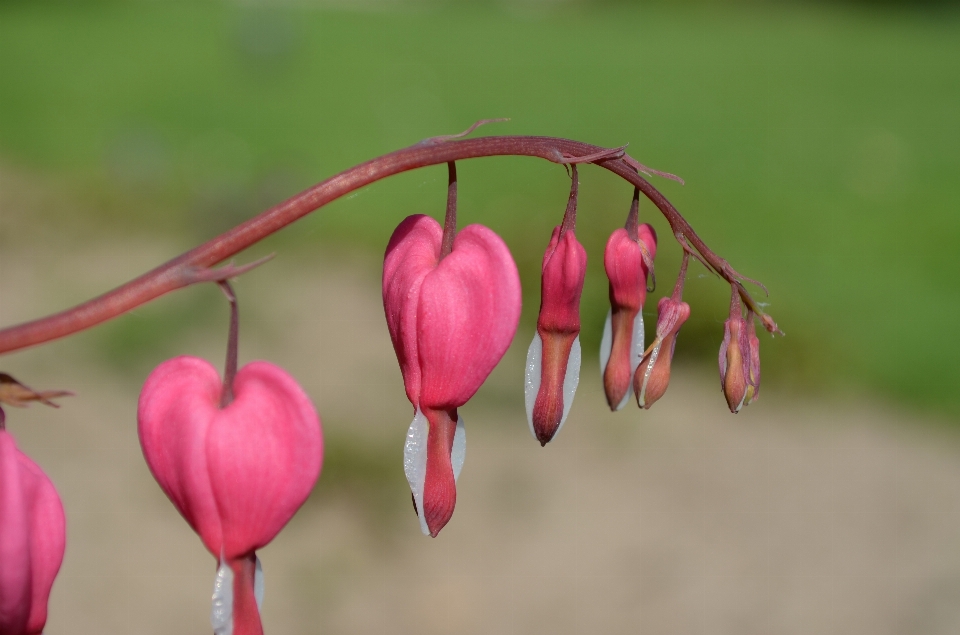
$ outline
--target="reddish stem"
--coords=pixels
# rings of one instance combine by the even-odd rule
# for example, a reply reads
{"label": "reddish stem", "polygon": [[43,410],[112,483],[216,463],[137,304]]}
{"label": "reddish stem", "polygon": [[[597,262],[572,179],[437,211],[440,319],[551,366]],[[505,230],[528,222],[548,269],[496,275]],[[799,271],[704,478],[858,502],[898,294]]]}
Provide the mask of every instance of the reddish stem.
{"label": "reddish stem", "polygon": [[[539,157],[559,164],[570,163],[570,157],[602,156],[612,151],[598,146],[560,138],[529,136],[492,136],[469,139],[418,144],[374,159],[344,171],[273,207],[234,228],[109,292],[63,312],[4,329],[0,333],[0,354],[49,341],[75,333],[122,314],[168,292],[189,285],[195,281],[189,274],[199,268],[208,268],[236,254],[298,219],[338,198],[369,184],[392,175],[427,166],[480,157],[515,155]],[[709,249],[689,224],[656,188],[637,173],[635,158],[614,155],[608,158],[599,158],[593,163],[611,171],[641,190],[662,211],[674,234],[689,241],[717,273],[731,284],[742,278],[727,262]],[[737,286],[745,302],[752,308],[756,305],[742,286]]]}
{"label": "reddish stem", "polygon": [[639,241],[638,228],[639,230],[639,188],[634,188],[633,198],[631,204],[625,224],[625,229],[627,232],[630,239],[634,241]]}
{"label": "reddish stem", "polygon": [[454,161],[448,162],[448,190],[446,210],[443,231],[440,256],[440,261],[451,253],[457,229],[457,180],[456,165]]}
{"label": "reddish stem", "polygon": [[681,265],[674,291],[673,290],[672,299],[678,302],[682,300],[682,295],[689,262],[690,255],[688,251],[684,251]]}
{"label": "reddish stem", "polygon": [[230,305],[230,317],[224,377],[221,395],[220,408],[224,408],[234,401],[233,385],[238,366],[238,333],[239,325],[238,306],[235,294],[229,282],[224,280],[218,282],[221,289],[226,296]]}
{"label": "reddish stem", "polygon": [[578,199],[578,190],[579,184],[577,166],[575,163],[571,165],[571,188],[560,231],[558,238],[563,237],[564,233],[568,231],[576,232],[576,218]]}

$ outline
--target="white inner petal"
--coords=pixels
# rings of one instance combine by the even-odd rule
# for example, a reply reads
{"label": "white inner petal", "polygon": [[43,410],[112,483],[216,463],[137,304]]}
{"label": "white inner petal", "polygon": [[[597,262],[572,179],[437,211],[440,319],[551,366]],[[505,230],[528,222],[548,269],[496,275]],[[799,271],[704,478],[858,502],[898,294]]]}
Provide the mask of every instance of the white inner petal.
{"label": "white inner petal", "polygon": [[425,536],[430,534],[423,513],[423,496],[427,457],[427,440],[429,428],[429,423],[418,407],[415,416],[408,430],[404,450],[404,471],[413,495],[422,532]]}
{"label": "white inner petal", "polygon": [[608,309],[603,331],[600,348],[600,363],[601,381],[602,379],[611,353],[612,345],[612,309]]}
{"label": "white inner petal", "polygon": [[221,558],[221,563],[216,573],[212,598],[211,625],[216,635],[232,635],[233,629],[233,582],[234,576],[232,571]]}
{"label": "white inner petal", "polygon": [[644,326],[642,312],[642,308],[634,318],[633,327],[631,334],[630,356],[631,378],[628,388],[623,398],[616,408],[617,411],[621,410],[627,403],[633,393],[633,377],[642,360],[644,353]]}
{"label": "white inner petal", "polygon": [[[233,590],[234,574],[221,556],[221,563],[216,573],[212,598],[211,623],[215,635],[233,635]],[[262,566],[259,556],[255,556],[256,560],[254,578],[254,594],[258,609],[262,608],[264,593],[264,580]]]}
{"label": "white inner petal", "polygon": [[525,404],[528,423],[531,434],[536,438],[532,420],[532,416],[534,407],[541,383],[542,371],[542,339],[536,331],[533,340],[528,350],[525,372]]}
{"label": "white inner petal", "polygon": [[662,343],[658,343],[651,353],[650,359],[645,370],[640,393],[638,397],[638,403],[641,407],[645,407],[646,404],[645,399],[645,393],[649,378],[656,363],[661,347]]}
{"label": "white inner petal", "polygon": [[465,457],[465,449],[466,445],[464,421],[463,417],[458,412],[458,420],[452,447],[451,452],[451,461],[453,469],[455,481],[457,480],[462,469]]}
{"label": "white inner petal", "polygon": [[573,343],[568,360],[564,378],[563,389],[563,414],[555,435],[559,433],[568,416],[579,382],[579,378],[581,363],[581,347],[578,334]]}
{"label": "white inner petal", "polygon": [[644,341],[644,325],[642,312],[642,308],[634,318],[630,351],[631,375],[631,380],[641,362],[645,352]]}
{"label": "white inner petal", "polygon": [[255,556],[256,560],[254,583],[254,594],[258,609],[261,610],[263,602],[265,588],[262,564],[258,556]]}

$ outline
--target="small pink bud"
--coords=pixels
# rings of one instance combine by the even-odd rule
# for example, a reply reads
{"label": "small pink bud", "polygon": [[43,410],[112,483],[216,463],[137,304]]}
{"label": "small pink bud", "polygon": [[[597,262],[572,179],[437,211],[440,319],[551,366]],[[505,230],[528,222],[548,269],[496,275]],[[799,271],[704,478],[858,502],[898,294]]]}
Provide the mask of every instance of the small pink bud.
{"label": "small pink bud", "polygon": [[65,547],[65,519],[61,501],[51,481],[31,459],[18,450],[12,436],[0,427],[0,635],[40,635],[46,622],[48,598],[63,558]]}
{"label": "small pink bud", "polygon": [[604,255],[604,265],[609,281],[609,295],[611,307],[606,320],[601,344],[600,361],[606,397],[611,410],[620,410],[629,398],[632,378],[643,356],[644,344],[644,332],[642,310],[646,295],[647,279],[656,251],[656,233],[650,224],[641,224],[638,230],[638,240],[631,239],[626,229],[616,229],[608,240]]}
{"label": "small pink bud", "polygon": [[719,365],[722,389],[731,412],[736,413],[745,405],[752,403],[758,397],[760,376],[759,345],[751,312],[746,320],[740,314],[739,305],[736,312],[724,324],[724,338],[720,348]]}
{"label": "small pink bud", "polygon": [[579,338],[580,326],[579,308],[586,270],[587,254],[571,229],[562,233],[559,225],[554,230],[543,259],[542,272],[541,303],[537,324],[537,331],[528,350],[525,387],[528,422],[534,436],[543,446],[552,439],[562,426],[569,412],[578,383],[581,359]]}
{"label": "small pink bud", "polygon": [[664,296],[658,303],[657,337],[645,353],[634,374],[633,385],[639,407],[647,409],[663,396],[668,387],[677,335],[682,325],[690,317],[690,308],[687,303]]}
{"label": "small pink bud", "polygon": [[749,367],[749,348],[746,325],[742,317],[738,316],[727,319],[724,325],[724,338],[720,349],[719,362],[722,389],[730,410],[734,413],[738,412],[744,404],[748,385]]}
{"label": "small pink bud", "polygon": [[[255,551],[268,544],[306,500],[321,470],[323,445],[320,422],[310,400],[293,378],[279,367],[264,361],[253,362],[240,369],[233,382],[233,401],[221,409],[222,382],[216,369],[203,359],[181,356],[162,363],[147,377],[138,405],[138,431],[145,459],[160,486],[221,565],[220,577],[226,575],[232,582],[233,595],[225,599],[232,608],[225,617],[219,614],[215,595],[214,622],[218,632],[242,635],[262,633],[254,588]],[[228,628],[217,628],[218,617],[230,623]]]}
{"label": "small pink bud", "polygon": [[463,420],[456,411],[472,397],[509,347],[519,321],[521,302],[519,275],[505,243],[491,230],[479,225],[470,225],[457,234],[450,254],[440,260],[442,233],[439,223],[427,216],[416,215],[406,218],[396,229],[384,254],[383,297],[387,323],[403,377],[406,393],[416,413],[408,432],[404,456],[405,469],[424,534],[435,536],[451,518],[456,500],[455,482],[463,462],[465,447]]}

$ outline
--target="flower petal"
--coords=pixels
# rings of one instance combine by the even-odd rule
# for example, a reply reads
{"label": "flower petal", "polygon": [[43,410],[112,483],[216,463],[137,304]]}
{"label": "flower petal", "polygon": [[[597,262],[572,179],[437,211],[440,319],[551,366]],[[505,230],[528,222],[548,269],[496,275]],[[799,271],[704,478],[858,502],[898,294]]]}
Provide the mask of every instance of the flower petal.
{"label": "flower petal", "polygon": [[219,512],[212,492],[207,461],[206,442],[209,425],[217,415],[222,384],[217,370],[207,361],[196,357],[180,356],[162,363],[147,378],[138,403],[138,432],[145,459],[151,472],[163,491],[201,539],[208,550],[217,557],[222,550],[222,533]]}
{"label": "flower petal", "polygon": [[419,405],[425,409],[449,410],[461,406],[472,397],[509,347],[517,328],[521,306],[521,294],[518,272],[506,245],[491,229],[478,225],[471,225],[460,231],[455,239],[452,252],[422,281],[417,318],[418,351],[422,381]]}
{"label": "flower petal", "polygon": [[223,553],[228,560],[261,548],[270,542],[307,499],[320,473],[323,447],[319,420],[310,400],[293,378],[282,369],[268,362],[256,361],[241,368],[234,381],[234,401],[218,413],[210,425],[207,443],[207,455],[211,484],[223,527]]}
{"label": "flower petal", "polygon": [[438,265],[443,228],[433,218],[423,215],[414,215],[406,218],[393,233],[385,253],[382,289],[385,314],[391,338],[401,369],[408,399],[415,405],[419,403],[420,385],[420,365],[418,355],[417,326],[417,309],[420,299],[420,288],[426,275],[434,270]]}

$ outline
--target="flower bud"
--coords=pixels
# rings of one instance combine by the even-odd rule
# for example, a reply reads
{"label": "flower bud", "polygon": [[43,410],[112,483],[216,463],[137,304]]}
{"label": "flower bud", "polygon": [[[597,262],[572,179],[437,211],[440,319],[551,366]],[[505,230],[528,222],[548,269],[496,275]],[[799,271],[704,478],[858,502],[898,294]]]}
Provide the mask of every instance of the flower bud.
{"label": "flower bud", "polygon": [[661,398],[667,389],[670,377],[672,359],[676,343],[676,337],[682,325],[690,317],[690,308],[687,303],[665,296],[658,303],[657,337],[645,353],[634,374],[633,386],[640,408],[648,409]]}
{"label": "flower bud", "polygon": [[562,233],[559,225],[554,230],[543,260],[542,271],[541,303],[536,333],[528,351],[526,371],[525,391],[528,422],[534,436],[543,446],[552,439],[562,426],[569,412],[578,383],[581,359],[579,338],[580,326],[579,308],[586,270],[587,253],[570,229]]}
{"label": "flower bud", "polygon": [[747,340],[746,324],[741,315],[727,319],[724,325],[724,338],[720,349],[719,364],[722,389],[730,411],[734,413],[738,412],[743,405],[747,393],[749,370],[749,344]]}
{"label": "flower bud", "polygon": [[611,307],[607,317],[601,342],[600,363],[606,397],[611,410],[619,410],[625,405],[630,393],[631,379],[643,356],[644,344],[644,332],[642,310],[646,295],[647,278],[656,250],[656,233],[650,224],[641,224],[638,230],[638,240],[631,239],[626,229],[616,229],[608,240],[604,255],[604,265],[609,281],[609,296]]}

